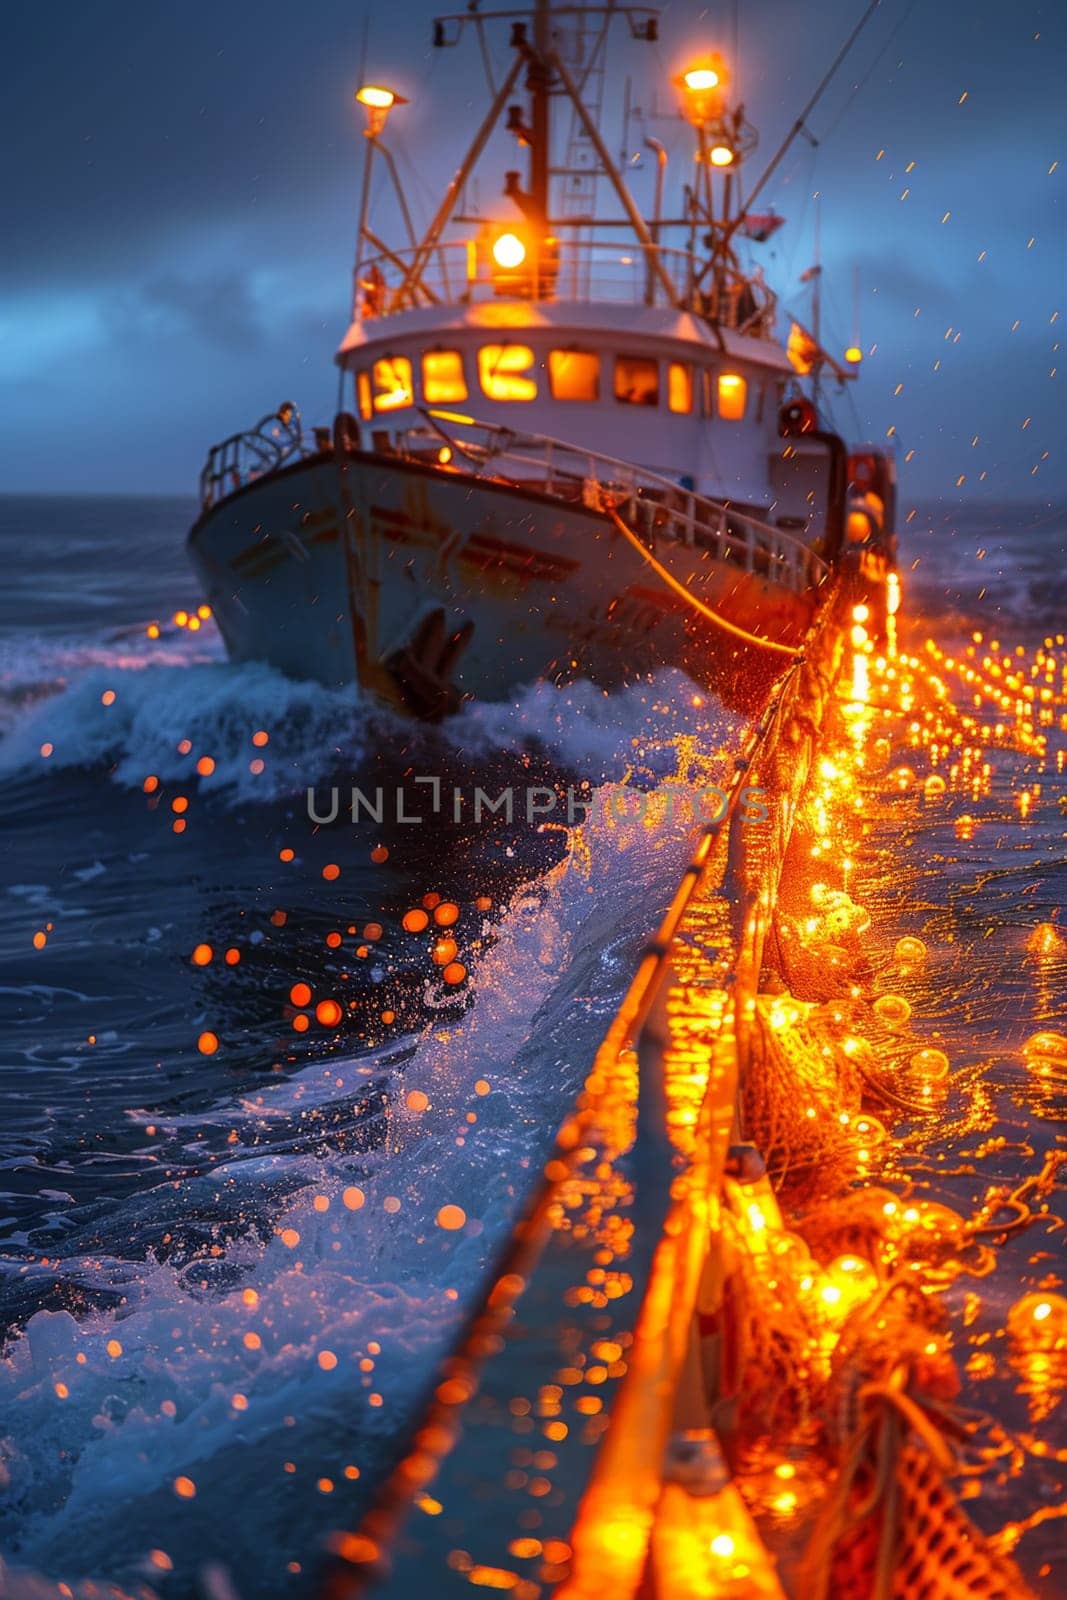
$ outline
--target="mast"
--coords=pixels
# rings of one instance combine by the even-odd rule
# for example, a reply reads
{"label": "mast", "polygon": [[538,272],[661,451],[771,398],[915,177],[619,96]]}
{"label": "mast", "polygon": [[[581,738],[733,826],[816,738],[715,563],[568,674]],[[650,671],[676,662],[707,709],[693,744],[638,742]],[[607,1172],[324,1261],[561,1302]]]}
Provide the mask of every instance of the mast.
{"label": "mast", "polygon": [[547,228],[549,216],[550,154],[551,125],[550,118],[550,74],[548,61],[551,44],[550,0],[535,0],[533,49],[529,62],[527,85],[530,92],[530,208],[533,220],[543,235]]}

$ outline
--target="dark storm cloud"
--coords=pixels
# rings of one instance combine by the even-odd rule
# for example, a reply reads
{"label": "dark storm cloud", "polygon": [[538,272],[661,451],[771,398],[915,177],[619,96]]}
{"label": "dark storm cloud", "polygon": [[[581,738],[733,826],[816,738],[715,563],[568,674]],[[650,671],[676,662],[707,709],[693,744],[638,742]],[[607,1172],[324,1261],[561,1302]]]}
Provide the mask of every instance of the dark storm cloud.
{"label": "dark storm cloud", "polygon": [[235,353],[261,346],[266,335],[261,305],[249,274],[231,271],[195,277],[167,276],[148,281],[137,290],[111,304],[107,317],[108,330],[116,340],[162,331],[184,333]]}
{"label": "dark storm cloud", "polygon": [[[64,450],[70,485],[181,488],[193,481],[204,445],[292,393],[310,415],[328,416],[336,388],[329,357],[346,324],[362,145],[351,98],[359,73],[364,11],[350,0],[317,0],[299,11],[279,0],[187,0],[181,7],[117,0],[60,9],[9,0],[0,19],[5,111],[0,163],[5,228],[0,260],[0,367],[18,401],[7,409],[8,484],[55,483],[48,429],[58,411],[85,418]],[[1049,3],[886,1],[809,124],[819,148],[799,140],[765,194],[791,221],[762,258],[785,303],[802,313],[809,299],[796,280],[812,258],[816,190],[821,196],[826,326],[842,342],[851,336],[853,275],[858,265],[861,340],[877,346],[841,415],[871,437],[907,439],[914,447],[913,492],[947,491],[960,475],[955,462],[977,432],[1020,492],[1031,492],[1032,444],[1051,449],[1041,473],[1065,475],[1054,448],[1058,414],[1054,325],[1064,274],[1062,190],[1060,106],[1067,61],[1063,8]],[[482,108],[477,52],[433,52],[429,45],[433,0],[403,0],[373,9],[367,66],[413,96],[389,130],[418,218],[427,216]],[[741,8],[740,90],[763,141],[749,173],[759,173],[863,7],[862,0],[753,0]],[[634,73],[636,98],[667,107],[670,77],[690,48],[730,44],[729,6],[667,5],[658,48],[628,47],[604,111],[610,145],[618,145],[623,74]],[[483,206],[493,209],[512,150],[496,146],[479,185]],[[671,145],[675,181],[688,162],[679,125],[659,120],[653,129]],[[636,171],[634,189],[647,204],[652,174]],[[944,347],[947,328],[963,329],[963,343]],[[1015,461],[1018,422],[1033,418]]]}

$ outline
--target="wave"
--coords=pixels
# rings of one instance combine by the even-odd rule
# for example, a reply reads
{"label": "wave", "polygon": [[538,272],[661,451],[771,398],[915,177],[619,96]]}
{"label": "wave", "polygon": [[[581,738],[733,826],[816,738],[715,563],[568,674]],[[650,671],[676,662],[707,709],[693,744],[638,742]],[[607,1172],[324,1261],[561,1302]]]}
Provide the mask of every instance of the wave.
{"label": "wave", "polygon": [[196,636],[135,647],[95,644],[48,651],[18,675],[0,663],[0,694],[6,701],[8,725],[0,746],[0,778],[51,771],[107,768],[112,782],[136,789],[149,777],[196,786],[229,802],[268,801],[318,783],[341,769],[354,774],[370,752],[386,752],[392,746],[471,758],[531,745],[579,766],[583,777],[594,783],[608,780],[647,759],[655,776],[657,746],[677,747],[678,735],[703,740],[718,724],[721,709],[679,672],[670,670],[611,695],[584,681],[564,689],[538,682],[504,705],[470,704],[437,729],[417,728],[358,698],[358,691],[291,679],[261,662],[235,665],[214,659],[214,646]]}

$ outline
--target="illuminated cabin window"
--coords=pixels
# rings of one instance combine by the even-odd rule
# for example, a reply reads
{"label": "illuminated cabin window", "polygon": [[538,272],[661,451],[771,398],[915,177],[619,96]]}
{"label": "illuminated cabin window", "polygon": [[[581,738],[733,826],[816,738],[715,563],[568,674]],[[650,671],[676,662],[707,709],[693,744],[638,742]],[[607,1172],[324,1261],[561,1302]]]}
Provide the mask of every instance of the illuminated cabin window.
{"label": "illuminated cabin window", "polygon": [[672,413],[689,414],[693,407],[693,370],[691,364],[671,361],[668,365],[668,407]]}
{"label": "illuminated cabin window", "polygon": [[717,407],[719,416],[724,420],[739,421],[744,419],[747,399],[747,381],[743,376],[733,373],[723,372],[718,375],[717,384]]}
{"label": "illuminated cabin window", "polygon": [[372,416],[372,402],[370,377],[367,371],[359,371],[356,375],[357,398],[359,414],[363,420],[370,420]]}
{"label": "illuminated cabin window", "polygon": [[600,365],[599,356],[593,352],[578,350],[551,350],[548,356],[548,369],[552,397],[557,400],[596,402],[599,398],[599,383]]}
{"label": "illuminated cabin window", "polygon": [[479,381],[484,395],[491,400],[504,401],[530,401],[537,397],[537,383],[531,372],[534,365],[534,351],[521,343],[483,345],[478,352]]}
{"label": "illuminated cabin window", "polygon": [[422,358],[422,380],[423,398],[429,404],[459,402],[467,399],[468,393],[461,352],[453,350],[437,350],[426,352]]}
{"label": "illuminated cabin window", "polygon": [[381,358],[374,363],[372,371],[373,405],[376,413],[387,412],[407,407],[413,404],[412,362],[405,357]]}
{"label": "illuminated cabin window", "polygon": [[645,406],[656,406],[659,402],[659,369],[657,360],[641,357],[617,356],[615,363],[614,391],[616,400],[622,403]]}

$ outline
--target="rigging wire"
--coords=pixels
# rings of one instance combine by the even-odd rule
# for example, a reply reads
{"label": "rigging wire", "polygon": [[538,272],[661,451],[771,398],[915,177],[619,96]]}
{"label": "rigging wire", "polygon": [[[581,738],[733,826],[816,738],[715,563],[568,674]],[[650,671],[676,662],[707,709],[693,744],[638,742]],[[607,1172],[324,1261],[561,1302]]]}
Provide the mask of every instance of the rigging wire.
{"label": "rigging wire", "polygon": [[806,121],[820,99],[854,44],[880,5],[882,0],[871,0],[869,5],[849,35],[767,167],[748,196],[747,207],[751,208],[755,199],[777,169],[798,134],[806,131]]}
{"label": "rigging wire", "polygon": [[911,1],[875,56],[864,74],[855,85],[839,111],[822,136],[825,141],[832,136],[850,108],[853,102],[866,86],[888,50],[907,22],[915,8],[918,0]]}

